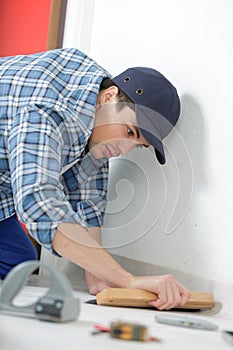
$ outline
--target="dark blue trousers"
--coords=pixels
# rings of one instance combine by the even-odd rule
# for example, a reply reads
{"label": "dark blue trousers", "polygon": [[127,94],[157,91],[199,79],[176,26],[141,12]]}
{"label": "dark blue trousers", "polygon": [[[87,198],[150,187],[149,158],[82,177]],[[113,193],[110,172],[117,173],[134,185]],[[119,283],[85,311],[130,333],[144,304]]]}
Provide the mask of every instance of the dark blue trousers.
{"label": "dark blue trousers", "polygon": [[3,280],[10,270],[22,262],[29,260],[38,260],[37,252],[34,246],[21,225],[17,219],[15,215],[0,222],[0,278]]}

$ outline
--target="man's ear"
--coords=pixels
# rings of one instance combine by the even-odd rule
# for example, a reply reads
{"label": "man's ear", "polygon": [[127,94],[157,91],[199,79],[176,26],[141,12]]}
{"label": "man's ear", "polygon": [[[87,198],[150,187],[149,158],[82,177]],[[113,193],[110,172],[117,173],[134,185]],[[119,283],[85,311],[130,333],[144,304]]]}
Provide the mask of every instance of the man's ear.
{"label": "man's ear", "polygon": [[119,88],[116,86],[110,86],[110,87],[101,91],[102,92],[100,98],[100,103],[103,104],[111,102],[115,102],[114,101],[119,92]]}

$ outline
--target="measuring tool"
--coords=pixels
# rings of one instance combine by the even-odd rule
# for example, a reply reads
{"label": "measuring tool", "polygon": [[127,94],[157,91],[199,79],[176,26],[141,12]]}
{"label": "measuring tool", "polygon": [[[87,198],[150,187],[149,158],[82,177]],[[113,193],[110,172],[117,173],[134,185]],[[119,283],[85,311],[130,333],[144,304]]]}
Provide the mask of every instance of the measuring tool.
{"label": "measuring tool", "polygon": [[145,341],[161,341],[157,338],[148,336],[148,329],[146,326],[136,323],[117,321],[111,323],[110,327],[103,326],[98,324],[94,325],[96,331],[92,332],[93,335],[108,332],[112,338],[115,338],[123,340]]}
{"label": "measuring tool", "polygon": [[148,332],[147,327],[143,326],[144,325],[129,323],[119,322],[115,322],[111,324],[110,331],[110,336],[114,338],[118,338],[124,340],[148,341]]}
{"label": "measuring tool", "polygon": [[[18,265],[10,271],[2,285],[2,290],[0,296],[0,312],[2,311],[19,316],[35,317],[42,320],[57,322],[62,322],[75,320],[78,317],[80,309],[79,304],[79,300],[73,297],[72,292],[71,284],[64,274],[53,267],[49,265],[43,264],[39,261],[27,261]],[[34,303],[24,306],[16,306],[14,303],[14,299],[24,286],[28,278],[36,268],[41,268],[48,271],[51,279],[51,284],[50,288],[45,295],[41,297]]]}

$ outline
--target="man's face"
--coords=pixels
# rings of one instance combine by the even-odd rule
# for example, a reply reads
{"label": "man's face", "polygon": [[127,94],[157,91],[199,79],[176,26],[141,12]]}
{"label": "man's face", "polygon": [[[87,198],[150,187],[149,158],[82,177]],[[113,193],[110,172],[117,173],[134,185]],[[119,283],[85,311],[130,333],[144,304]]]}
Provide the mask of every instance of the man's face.
{"label": "man's face", "polygon": [[[138,130],[135,112],[126,104],[123,109],[119,111],[117,109],[117,99],[114,94],[105,103],[97,105],[94,128],[89,143],[89,149],[95,158],[109,158],[116,157],[120,155],[125,155],[133,149],[140,146],[148,147],[149,143],[145,140]],[[109,89],[103,91],[105,92]]]}

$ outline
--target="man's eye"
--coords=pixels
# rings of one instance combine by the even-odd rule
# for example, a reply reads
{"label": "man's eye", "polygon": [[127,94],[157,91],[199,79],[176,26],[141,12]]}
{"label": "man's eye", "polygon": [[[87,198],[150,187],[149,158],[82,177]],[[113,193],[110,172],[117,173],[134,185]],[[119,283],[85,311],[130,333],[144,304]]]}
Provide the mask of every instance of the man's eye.
{"label": "man's eye", "polygon": [[129,136],[133,136],[134,134],[133,129],[132,131],[129,127],[127,130]]}

